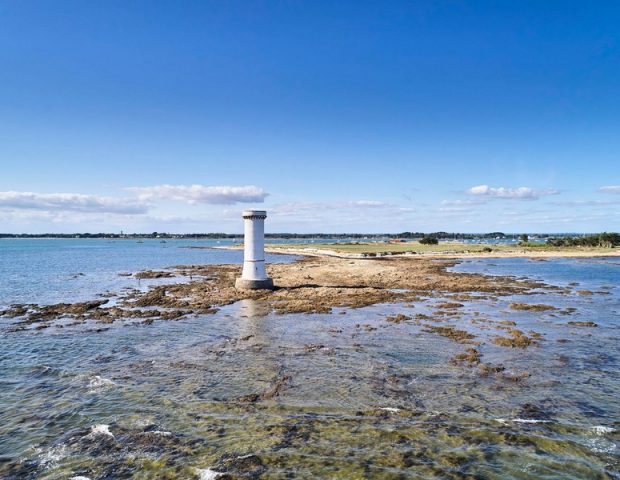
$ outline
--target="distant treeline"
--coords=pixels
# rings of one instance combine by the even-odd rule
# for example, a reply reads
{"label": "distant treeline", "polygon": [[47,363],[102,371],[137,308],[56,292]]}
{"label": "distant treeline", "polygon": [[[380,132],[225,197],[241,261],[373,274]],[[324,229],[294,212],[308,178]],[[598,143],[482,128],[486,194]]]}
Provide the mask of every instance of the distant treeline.
{"label": "distant treeline", "polygon": [[604,232],[599,234],[577,237],[571,236],[555,238],[555,237],[547,239],[547,244],[553,246],[557,246],[561,247],[570,246],[602,247],[609,248],[620,246],[620,234]]}
{"label": "distant treeline", "polygon": [[[430,237],[444,240],[511,239],[519,240],[524,234],[506,234],[501,232],[479,233],[452,233],[440,231],[428,233],[419,232],[383,233],[344,233],[340,234],[318,233],[297,234],[293,233],[268,233],[264,236],[269,239],[330,239],[334,240],[343,239],[373,240],[382,239],[402,239],[409,240]],[[164,238],[173,239],[240,239],[244,234],[210,233],[201,233],[179,234],[160,232],[134,233],[130,234],[116,233],[74,233],[60,234],[56,233],[36,234],[22,234],[0,233],[0,238],[82,238],[145,239]],[[601,241],[605,242],[611,241],[613,245],[617,245],[616,240],[619,234],[611,233],[605,233],[594,235],[577,234],[573,233],[559,234],[529,234],[530,238],[534,236],[543,239],[547,239],[548,243],[552,242],[575,242],[574,244],[566,243],[566,245],[580,245],[584,242]]]}

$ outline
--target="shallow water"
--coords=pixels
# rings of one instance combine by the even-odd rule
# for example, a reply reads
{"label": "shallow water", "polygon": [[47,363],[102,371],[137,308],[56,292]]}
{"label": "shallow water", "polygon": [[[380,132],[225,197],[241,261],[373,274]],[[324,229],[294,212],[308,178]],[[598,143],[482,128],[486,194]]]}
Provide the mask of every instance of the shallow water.
{"label": "shallow water", "polygon": [[[146,281],[118,275],[149,269],[163,269],[183,264],[242,263],[244,252],[236,250],[215,250],[207,247],[220,247],[234,244],[233,240],[145,240],[141,242],[133,240],[85,239],[0,239],[0,308],[15,303],[34,303],[43,304],[91,300],[95,294],[109,291],[118,292],[124,288],[137,288],[160,282]],[[266,255],[268,262],[289,262],[293,257],[278,255]]]}
{"label": "shallow water", "polygon": [[[333,314],[274,315],[265,313],[258,302],[246,301],[221,309],[217,314],[177,321],[160,321],[148,326],[118,322],[103,330],[87,326],[8,333],[9,320],[1,320],[0,347],[0,478],[62,479],[80,476],[91,478],[209,478],[210,472],[228,472],[241,478],[480,478],[524,479],[545,478],[619,478],[620,348],[619,344],[620,270],[616,260],[551,260],[544,263],[518,259],[464,261],[456,270],[536,277],[570,289],[509,298],[483,298],[465,303],[455,316],[441,316],[436,307],[444,298],[423,298],[411,305],[379,305],[357,310],[335,310]],[[507,368],[502,375],[483,375],[477,367],[451,364],[450,359],[468,347],[424,330],[427,324],[453,325],[476,334],[484,361]],[[539,345],[524,349],[500,347],[489,341],[505,333],[498,320],[514,321],[519,329],[543,334]],[[559,310],[544,312],[514,311],[508,307],[512,301],[555,305]],[[406,321],[398,324],[386,322],[386,314],[431,315],[435,322]],[[597,328],[571,327],[568,321],[596,321]],[[504,373],[530,374],[517,382]]]}

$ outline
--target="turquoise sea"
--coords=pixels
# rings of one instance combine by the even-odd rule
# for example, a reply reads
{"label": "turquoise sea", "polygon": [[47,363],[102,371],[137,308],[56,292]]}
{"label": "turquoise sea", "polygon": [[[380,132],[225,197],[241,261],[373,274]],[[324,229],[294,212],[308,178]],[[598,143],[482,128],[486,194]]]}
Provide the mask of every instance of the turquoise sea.
{"label": "turquoise sea", "polygon": [[[485,362],[505,367],[501,374],[483,376],[478,369],[449,361],[466,347],[407,322],[396,324],[385,322],[386,315],[400,313],[433,315],[438,303],[450,298],[425,297],[411,305],[389,304],[323,314],[278,315],[263,311],[260,304],[247,300],[223,308],[216,314],[146,325],[116,322],[100,330],[82,326],[10,332],[11,318],[0,318],[0,479],[211,479],[215,478],[546,479],[620,479],[620,258],[533,260],[529,259],[468,259],[453,268],[457,271],[538,279],[565,288],[511,297],[490,297],[465,303],[458,318],[443,321],[488,339],[502,332],[493,321],[508,321],[524,332],[534,331],[542,335],[539,344],[524,348],[505,348],[486,341],[479,349]],[[185,248],[210,245],[214,242],[70,240],[0,240],[0,305],[87,300],[109,291],[119,293],[126,288],[147,288],[149,284],[117,274],[184,264],[242,262],[242,252]],[[251,404],[238,399],[265,390],[282,378],[288,379],[281,395]],[[545,303],[557,309],[544,312],[510,310],[510,302]],[[269,256],[267,261],[292,261],[291,256]],[[594,322],[597,327],[580,327],[568,322]]]}

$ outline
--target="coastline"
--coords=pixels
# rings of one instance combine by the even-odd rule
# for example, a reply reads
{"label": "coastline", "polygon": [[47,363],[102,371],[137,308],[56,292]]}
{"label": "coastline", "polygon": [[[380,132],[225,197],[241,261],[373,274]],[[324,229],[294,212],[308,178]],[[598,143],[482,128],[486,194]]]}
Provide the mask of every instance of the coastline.
{"label": "coastline", "polygon": [[[258,300],[266,310],[281,313],[330,313],[333,308],[357,308],[383,303],[404,303],[417,300],[421,296],[428,297],[469,294],[512,295],[549,287],[538,282],[518,281],[511,277],[491,277],[480,274],[453,273],[447,269],[465,259],[524,258],[540,261],[557,258],[585,258],[620,257],[620,249],[571,247],[554,248],[455,244],[423,245],[412,242],[395,244],[367,244],[267,245],[265,251],[269,254],[298,256],[292,263],[269,264],[267,268],[276,285],[274,290],[237,290],[234,285],[241,271],[241,264],[183,265],[161,270],[151,270],[118,274],[139,279],[171,279],[172,283],[160,283],[143,290],[133,290],[115,295],[107,295],[87,301],[47,305],[16,304],[0,312],[0,317],[16,318],[13,330],[42,329],[57,324],[57,320],[70,318],[74,325],[91,320],[100,323],[111,323],[118,320],[130,320],[149,324],[156,320],[169,320],[214,313],[221,307],[243,300]],[[242,246],[191,246],[186,248],[222,250],[240,250]]]}
{"label": "coastline", "polygon": [[[353,259],[394,257],[419,258],[459,259],[472,258],[573,258],[620,257],[620,249],[614,248],[590,248],[586,249],[572,248],[543,249],[531,248],[515,248],[503,246],[502,250],[491,247],[491,251],[486,252],[471,250],[467,250],[467,245],[452,251],[402,251],[386,249],[382,252],[364,251],[364,244],[360,244],[360,253],[354,253],[341,251],[323,246],[317,248],[307,247],[266,245],[265,249],[266,253],[308,256],[324,256]],[[241,249],[236,247],[214,247],[224,249]]]}
{"label": "coastline", "polygon": [[156,320],[173,320],[191,316],[213,314],[221,307],[243,300],[254,300],[261,304],[263,310],[281,314],[294,313],[331,313],[334,308],[358,308],[383,303],[403,303],[419,301],[421,297],[429,298],[451,296],[462,298],[474,295],[495,296],[526,294],[536,289],[559,289],[534,281],[524,281],[508,276],[502,277],[453,272],[448,269],[459,262],[459,258],[439,258],[435,256],[399,256],[375,258],[355,258],[324,255],[305,255],[294,262],[268,265],[267,269],[276,286],[275,290],[239,290],[234,287],[235,279],[241,274],[241,265],[235,264],[179,266],[168,270],[137,272],[132,275],[136,278],[168,278],[177,277],[175,282],[155,285],[144,291],[131,291],[110,299],[97,299],[92,301],[49,305],[19,304],[0,312],[0,316],[17,319],[12,330],[42,329],[58,325],[59,320],[75,325],[90,321],[107,324],[126,319],[148,324]]}
{"label": "coastline", "polygon": [[[265,244],[265,252],[277,255],[290,255],[310,257],[331,257],[347,259],[402,258],[470,259],[483,258],[575,258],[620,257],[620,248],[586,247],[549,247],[544,245],[532,247],[515,246],[511,245],[457,244],[422,245],[416,242],[392,244],[357,243],[353,244],[283,244]],[[196,249],[243,250],[243,244],[229,246],[211,246],[207,247],[197,246],[187,247]]]}

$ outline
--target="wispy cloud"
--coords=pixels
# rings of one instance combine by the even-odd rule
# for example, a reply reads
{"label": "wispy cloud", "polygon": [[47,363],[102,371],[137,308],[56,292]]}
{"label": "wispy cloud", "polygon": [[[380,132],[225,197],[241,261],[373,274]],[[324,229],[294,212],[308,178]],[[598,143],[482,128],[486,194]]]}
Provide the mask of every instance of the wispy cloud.
{"label": "wispy cloud", "polygon": [[443,200],[441,203],[442,206],[448,207],[452,206],[459,207],[484,204],[487,200],[480,198],[470,199],[446,200]]}
{"label": "wispy cloud", "polygon": [[[402,208],[385,202],[373,200],[354,200],[352,201],[322,202],[295,202],[280,204],[273,207],[270,211],[275,215],[289,215],[304,214],[310,211],[314,211],[321,214],[328,212],[335,213],[357,211],[363,211],[369,209],[400,209]],[[401,209],[403,210],[411,210],[409,209]]]}
{"label": "wispy cloud", "polygon": [[614,200],[578,200],[558,202],[552,202],[553,205],[575,207],[586,207],[603,206],[618,205],[620,204],[620,200]]}
{"label": "wispy cloud", "polygon": [[209,186],[196,184],[192,185],[172,185],[165,184],[161,185],[144,187],[131,187],[126,189],[137,195],[140,200],[145,201],[168,200],[179,201],[191,204],[224,204],[247,203],[262,203],[269,194],[259,187],[251,185],[245,186]]}
{"label": "wispy cloud", "polygon": [[353,207],[384,207],[389,205],[385,202],[373,200],[357,200],[355,201],[347,202],[347,205]]}
{"label": "wispy cloud", "polygon": [[559,190],[553,189],[538,189],[527,187],[519,187],[515,188],[501,187],[494,188],[487,185],[478,185],[467,190],[468,194],[482,197],[508,199],[535,200],[543,196],[554,195],[560,193]]}
{"label": "wispy cloud", "polygon": [[276,205],[271,208],[268,213],[274,221],[280,223],[281,221],[292,222],[296,224],[315,224],[318,232],[322,228],[329,228],[333,230],[344,227],[348,228],[352,225],[362,225],[371,230],[379,218],[382,222],[387,219],[395,221],[401,220],[408,217],[415,212],[415,209],[375,200],[354,200],[350,201],[318,202],[293,202]]}
{"label": "wispy cloud", "polygon": [[150,206],[147,202],[124,198],[118,198],[72,193],[56,193],[48,194],[29,192],[6,191],[0,193],[0,208],[9,208],[19,210],[35,210],[49,212],[57,212],[61,211],[70,212],[126,214],[142,214],[147,212]]}
{"label": "wispy cloud", "polygon": [[456,213],[463,214],[468,214],[473,213],[472,209],[467,207],[451,206],[441,206],[443,207],[439,207],[438,212],[452,214]]}
{"label": "wispy cloud", "polygon": [[617,186],[604,186],[600,188],[599,189],[600,192],[607,193],[620,194],[620,186],[616,185]]}

